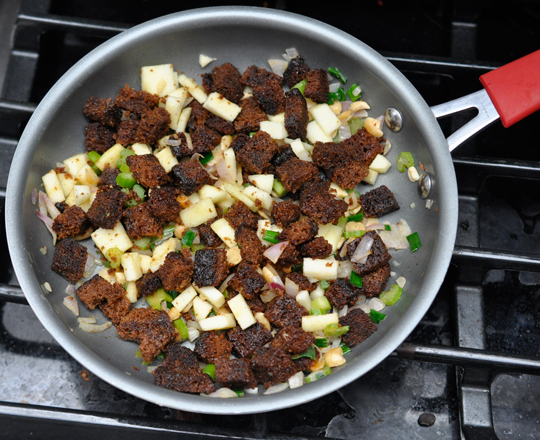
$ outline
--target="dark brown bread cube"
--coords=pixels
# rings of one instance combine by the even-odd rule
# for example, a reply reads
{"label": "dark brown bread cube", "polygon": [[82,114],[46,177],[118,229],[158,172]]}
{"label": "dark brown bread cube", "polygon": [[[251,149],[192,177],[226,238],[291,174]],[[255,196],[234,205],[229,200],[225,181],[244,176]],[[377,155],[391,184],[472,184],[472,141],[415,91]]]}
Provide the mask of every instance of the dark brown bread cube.
{"label": "dark brown bread cube", "polygon": [[285,382],[298,371],[297,367],[292,360],[292,356],[288,354],[283,350],[277,350],[271,347],[260,347],[255,352],[250,361],[250,366],[257,380],[263,383],[264,388],[268,388],[276,383]]}
{"label": "dark brown bread cube", "polygon": [[355,309],[350,311],[344,316],[338,319],[341,326],[349,326],[349,330],[346,334],[342,336],[342,342],[346,344],[348,347],[352,348],[360,344],[377,330],[376,326],[368,315],[360,309]]}
{"label": "dark brown bread cube", "polygon": [[251,174],[262,174],[265,170],[269,168],[271,159],[278,151],[278,147],[276,142],[267,132],[259,131],[246,141],[244,146],[237,154],[237,161],[243,166],[245,171]]}
{"label": "dark brown bread cube", "polygon": [[114,135],[116,131],[98,122],[87,124],[85,130],[85,147],[87,152],[94,151],[102,154],[112,147],[115,143]]}
{"label": "dark brown bread cube", "polygon": [[307,73],[311,70],[305,62],[304,56],[299,55],[290,60],[285,71],[283,75],[284,82],[287,84],[289,88],[292,88],[301,81],[306,78]]}
{"label": "dark brown bread cube", "polygon": [[318,226],[316,222],[308,218],[305,218],[296,222],[292,223],[288,226],[278,235],[275,237],[280,241],[287,241],[296,246],[306,242],[314,238],[318,231]]}
{"label": "dark brown bread cube", "polygon": [[258,266],[263,262],[264,258],[263,254],[266,249],[259,239],[255,231],[246,226],[240,226],[236,231],[235,238],[241,250],[241,256],[243,261]]}
{"label": "dark brown bread cube", "polygon": [[362,237],[356,239],[347,245],[347,253],[349,260],[353,255],[358,245],[363,238],[367,236],[371,237],[374,241],[371,250],[372,253],[368,256],[365,264],[353,262],[355,272],[362,276],[379,268],[388,263],[391,257],[386,246],[376,231],[369,231]]}
{"label": "dark brown bread cube", "polygon": [[295,88],[287,92],[285,96],[285,126],[289,139],[301,139],[302,141],[306,141],[307,131],[307,125],[309,121],[309,117],[306,100],[299,89]]}
{"label": "dark brown bread cube", "polygon": [[55,272],[63,276],[69,283],[74,284],[82,278],[88,255],[87,248],[77,243],[69,238],[67,238],[60,241],[55,247],[55,249],[51,269]]}
{"label": "dark brown bread cube", "polygon": [[257,382],[249,365],[249,361],[245,359],[217,359],[215,366],[215,370],[216,382],[217,382],[226,387],[233,388],[254,388],[257,386]]}
{"label": "dark brown bread cube", "polygon": [[264,286],[266,282],[263,276],[257,272],[254,266],[243,261],[238,266],[237,270],[234,276],[230,279],[228,284],[234,289],[242,294],[246,299],[250,300],[254,299]]}
{"label": "dark brown bread cube", "polygon": [[117,133],[114,136],[115,141],[123,146],[127,146],[133,144],[137,142],[137,131],[140,123],[140,119],[128,119],[120,122]]}
{"label": "dark brown bread cube", "polygon": [[391,190],[389,190],[387,186],[381,184],[381,186],[361,195],[360,198],[360,203],[365,216],[368,217],[380,217],[400,209],[400,208]]}
{"label": "dark brown bread cube", "polygon": [[142,155],[135,155],[127,156],[126,162],[137,181],[142,185],[146,187],[152,187],[161,186],[169,183],[170,179],[165,170],[155,155],[151,154],[146,154]]}
{"label": "dark brown bread cube", "polygon": [[292,223],[297,222],[300,218],[300,210],[299,206],[293,203],[290,199],[282,202],[278,202],[273,204],[271,214],[272,219],[274,223],[278,226],[282,228],[286,227]]}
{"label": "dark brown bread cube", "polygon": [[158,107],[144,113],[137,128],[137,133],[136,138],[137,142],[152,145],[167,134],[171,121],[169,112],[164,108]]}
{"label": "dark brown bread cube", "polygon": [[125,193],[118,189],[113,187],[101,187],[98,191],[96,197],[87,212],[88,219],[97,227],[105,229],[113,229],[122,216],[122,210],[127,197]]}
{"label": "dark brown bread cube", "polygon": [[303,161],[296,157],[294,157],[281,165],[276,167],[276,174],[286,190],[295,193],[306,183],[316,178],[319,173],[317,167],[311,163],[306,161]]}
{"label": "dark brown bread cube", "polygon": [[84,234],[88,229],[91,226],[86,214],[79,206],[71,206],[64,210],[64,212],[59,215],[54,219],[52,227],[57,234],[57,238],[61,240],[67,237],[75,237]]}
{"label": "dark brown bread cube", "polygon": [[242,109],[234,121],[234,127],[237,132],[248,134],[252,132],[260,130],[260,122],[267,120],[266,114],[256,99],[252,96],[242,100],[240,103]]}
{"label": "dark brown bread cube", "polygon": [[305,257],[316,259],[320,259],[328,257],[332,253],[333,249],[332,245],[323,237],[315,237],[314,239],[298,247],[300,254]]}
{"label": "dark brown bread cube", "polygon": [[227,336],[229,340],[233,345],[234,352],[239,356],[243,358],[251,357],[256,349],[266,344],[272,340],[272,335],[270,331],[266,329],[263,325],[257,322],[244,330],[239,326],[235,327],[228,331]]}
{"label": "dark brown bread cube", "polygon": [[99,187],[112,187],[120,189],[119,185],[117,184],[116,179],[120,172],[117,168],[112,168],[106,165],[100,176],[98,184]]}
{"label": "dark brown bread cube", "polygon": [[219,334],[215,331],[202,332],[200,337],[197,340],[194,351],[200,361],[207,363],[214,363],[219,359],[225,358],[228,359],[232,351],[233,344],[229,340],[225,338],[225,333]]}
{"label": "dark brown bread cube", "polygon": [[211,152],[220,142],[221,138],[219,134],[215,131],[209,128],[205,125],[196,128],[192,135],[193,151],[194,153],[205,154]]}
{"label": "dark brown bread cube", "polygon": [[123,214],[123,222],[126,232],[130,238],[137,239],[144,237],[158,237],[162,236],[163,232],[162,222],[154,216],[148,207],[148,202],[144,202],[136,206],[126,209]]}
{"label": "dark brown bread cube", "polygon": [[339,278],[333,282],[329,288],[325,291],[325,295],[333,306],[341,310],[345,305],[352,306],[356,303],[361,293],[360,289],[352,285],[348,280],[343,278]]}
{"label": "dark brown bread cube", "polygon": [[355,157],[353,156],[349,156],[348,150],[344,147],[342,143],[330,142],[316,142],[312,152],[312,159],[314,164],[319,167],[325,169],[332,169],[341,165],[350,157]]}
{"label": "dark brown bread cube", "polygon": [[232,227],[237,231],[241,226],[245,226],[250,229],[257,230],[258,224],[258,218],[244,203],[240,201],[236,201],[227,211],[224,216]]}
{"label": "dark brown bread cube", "polygon": [[201,165],[198,161],[193,161],[189,160],[189,161],[182,162],[174,166],[171,171],[174,179],[174,183],[184,195],[188,196],[199,190],[203,185],[212,183],[213,181],[209,174]]}
{"label": "dark brown bread cube", "polygon": [[151,189],[149,195],[150,195],[147,206],[154,216],[163,221],[177,221],[181,207],[180,203],[175,198],[181,193],[177,188],[166,186],[161,187],[156,187]]}
{"label": "dark brown bread cube", "polygon": [[329,93],[329,82],[327,72],[323,69],[315,69],[310,71],[306,75],[306,86],[304,92],[304,96],[312,100],[317,103],[325,103],[328,101]]}
{"label": "dark brown bread cube", "polygon": [[310,292],[311,292],[317,288],[316,284],[310,282],[306,276],[299,272],[290,272],[290,273],[286,275],[286,279],[288,279],[293,282],[299,287],[299,291],[306,290]]}
{"label": "dark brown bread cube", "polygon": [[104,314],[114,325],[118,325],[128,314],[131,305],[130,301],[126,298],[124,289],[118,284],[111,284],[100,276],[96,275],[79,287],[76,292],[79,297],[86,307],[92,310],[99,306]]}
{"label": "dark brown bread cube", "polygon": [[204,126],[206,121],[212,114],[201,105],[197,100],[193,100],[188,106],[192,109],[191,114],[186,127],[188,132],[193,133],[197,127]]}
{"label": "dark brown bread cube", "polygon": [[128,314],[121,323],[116,326],[117,331],[120,337],[125,340],[138,342],[143,360],[147,362],[152,362],[155,357],[165,350],[168,345],[173,342],[176,337],[176,330],[168,315],[165,311],[154,309],[150,307],[144,308],[132,308]]}
{"label": "dark brown bread cube", "polygon": [[152,94],[142,91],[138,91],[131,88],[126,84],[124,88],[122,88],[114,100],[114,104],[122,109],[127,110],[136,114],[141,115],[145,113],[149,110],[157,106],[159,98],[157,95]]}
{"label": "dark brown bread cube", "polygon": [[241,83],[241,76],[236,67],[229,63],[224,64],[213,68],[212,74],[212,84],[211,91],[220,93],[222,95],[227,99],[235,103],[238,103],[242,97],[244,88]]}
{"label": "dark brown bread cube", "polygon": [[200,366],[197,357],[193,351],[186,347],[176,343],[172,343],[167,349],[165,358],[162,365],[179,371],[188,372],[200,372]]}
{"label": "dark brown bread cube", "polygon": [[191,279],[194,268],[194,264],[190,257],[191,253],[190,249],[183,249],[182,252],[170,252],[166,257],[164,262],[156,272],[162,281],[166,290],[181,292],[191,285]]}
{"label": "dark brown bread cube", "polygon": [[290,243],[288,243],[286,247],[283,249],[281,254],[275,265],[280,268],[287,269],[299,263],[299,252],[297,251],[295,246]]}
{"label": "dark brown bread cube", "polygon": [[382,154],[384,150],[383,146],[380,144],[379,140],[366,131],[365,128],[360,129],[352,136],[341,143],[344,149],[347,153],[349,157],[362,161],[369,166],[378,154]]}
{"label": "dark brown bread cube", "polygon": [[113,103],[111,98],[105,98],[107,99],[91,97],[85,104],[83,108],[83,115],[89,120],[93,122],[98,122],[106,126],[114,128],[119,125],[122,114],[122,110]]}
{"label": "dark brown bread cube", "polygon": [[279,150],[277,154],[275,154],[271,162],[275,167],[277,167],[284,164],[293,158],[297,158],[296,154],[294,153],[292,149],[289,145],[285,144],[286,145],[278,146]]}
{"label": "dark brown bread cube", "polygon": [[343,189],[354,189],[369,173],[368,165],[363,162],[350,159],[339,166],[333,169],[330,176],[332,181]]}
{"label": "dark brown bread cube", "polygon": [[302,189],[300,196],[300,208],[302,213],[312,218],[321,224],[326,224],[330,223],[337,224],[340,219],[348,209],[348,204],[343,200],[335,197],[328,192],[330,186],[330,182],[313,181],[306,184]]}
{"label": "dark brown bread cube", "polygon": [[205,124],[208,128],[213,130],[221,135],[231,135],[235,133],[234,124],[216,115],[212,114],[205,120]]}
{"label": "dark brown bread cube", "polygon": [[277,349],[281,349],[288,353],[297,354],[305,352],[315,341],[315,339],[312,333],[305,332],[301,327],[291,326],[280,329],[279,331],[271,342],[270,347]]}
{"label": "dark brown bread cube", "polygon": [[[297,359],[293,359],[293,362],[297,371],[303,371],[309,369],[314,365],[316,360],[314,360],[308,357],[301,357]],[[320,356],[318,351],[315,351],[316,358],[319,359]]]}
{"label": "dark brown bread cube", "polygon": [[259,312],[264,313],[265,309],[266,311],[266,306],[264,302],[258,297],[257,297],[252,300],[247,300],[246,302],[254,315]]}
{"label": "dark brown bread cube", "polygon": [[193,156],[194,152],[188,145],[187,139],[185,133],[176,133],[171,135],[167,141],[167,143],[170,147],[172,153],[179,159],[184,157]]}
{"label": "dark brown bread cube", "polygon": [[283,83],[283,78],[280,76],[272,72],[254,65],[247,67],[241,78],[241,83],[245,86],[254,87],[258,83],[274,80],[281,86]]}
{"label": "dark brown bread cube", "polygon": [[237,155],[244,146],[249,139],[250,138],[248,134],[242,133],[238,133],[233,139],[230,146]]}
{"label": "dark brown bread cube", "polygon": [[283,90],[280,83],[274,79],[270,79],[263,82],[258,82],[253,85],[253,95],[266,113],[271,115],[275,115],[284,111],[285,109],[285,98]]}
{"label": "dark brown bread cube", "polygon": [[362,294],[368,297],[378,296],[385,288],[387,281],[390,276],[391,270],[390,266],[388,263],[372,272],[365,274],[362,278],[362,288],[360,289]]}
{"label": "dark brown bread cube", "polygon": [[207,286],[219,286],[227,276],[229,267],[228,266],[226,254],[226,250],[221,248],[216,249],[204,249],[198,250],[195,254],[195,267],[193,276],[193,280],[196,285],[200,287]]}
{"label": "dark brown bread cube", "polygon": [[214,231],[211,227],[211,224],[218,218],[215,218],[210,220],[204,224],[198,226],[198,232],[200,236],[201,241],[206,247],[215,248],[219,247],[223,242],[221,239]]}
{"label": "dark brown bread cube", "polygon": [[145,297],[143,296],[151,295],[163,285],[161,279],[157,273],[148,272],[136,281],[136,285],[137,289],[139,295]]}
{"label": "dark brown bread cube", "polygon": [[61,213],[63,213],[69,206],[67,203],[63,202],[57,202],[56,201],[55,206],[59,211]]}
{"label": "dark brown bread cube", "polygon": [[159,366],[154,372],[155,382],[158,386],[180,392],[196,394],[204,393],[205,394],[210,394],[217,390],[211,379],[208,375],[201,372],[187,372],[179,371],[170,367]]}
{"label": "dark brown bread cube", "polygon": [[285,295],[284,297],[280,298],[269,304],[265,313],[264,314],[267,319],[275,326],[281,328],[290,326],[294,326],[298,327],[301,326],[302,316],[306,316],[310,313],[305,308],[293,299]]}

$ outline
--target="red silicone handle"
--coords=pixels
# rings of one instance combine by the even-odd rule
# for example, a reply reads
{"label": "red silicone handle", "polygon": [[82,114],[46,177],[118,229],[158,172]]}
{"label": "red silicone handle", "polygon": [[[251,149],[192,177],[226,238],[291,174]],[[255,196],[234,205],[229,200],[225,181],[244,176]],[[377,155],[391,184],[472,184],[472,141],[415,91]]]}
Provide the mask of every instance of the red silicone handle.
{"label": "red silicone handle", "polygon": [[502,122],[505,127],[508,127],[524,118],[534,112],[540,109],[540,49],[526,56],[485,74],[480,77],[481,82],[485,88],[500,116]]}

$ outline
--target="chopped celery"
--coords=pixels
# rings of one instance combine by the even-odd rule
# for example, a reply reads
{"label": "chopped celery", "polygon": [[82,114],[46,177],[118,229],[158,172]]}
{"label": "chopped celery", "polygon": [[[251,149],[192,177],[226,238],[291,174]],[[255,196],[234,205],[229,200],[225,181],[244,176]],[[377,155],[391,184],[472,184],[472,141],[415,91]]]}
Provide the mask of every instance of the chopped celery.
{"label": "chopped celery", "polygon": [[364,122],[362,118],[356,117],[358,118],[351,118],[348,122],[350,130],[352,135],[356,134],[356,132],[362,129],[364,125]]}
{"label": "chopped celery", "polygon": [[315,348],[313,345],[310,345],[308,349],[305,352],[298,354],[292,356],[292,359],[296,359],[304,357],[307,357],[313,360],[317,360],[317,356]]}
{"label": "chopped celery", "polygon": [[[135,356],[138,358],[142,358],[142,353],[140,349],[138,351],[137,349]],[[148,362],[143,360],[142,363],[144,365],[150,365],[151,363],[152,362]]]}
{"label": "chopped celery", "polygon": [[121,262],[121,255],[124,253],[119,249],[115,247],[109,249],[105,252],[105,256],[109,262],[112,268],[116,268],[120,266]]}
{"label": "chopped celery", "polygon": [[402,292],[402,288],[398,285],[397,284],[393,284],[390,289],[390,290],[382,292],[379,297],[379,298],[385,305],[390,306],[396,303],[401,297]]}
{"label": "chopped celery", "polygon": [[349,331],[349,326],[341,326],[340,328],[339,324],[335,323],[334,324],[330,324],[325,327],[324,332],[326,336],[333,337],[339,337],[345,334]]}
{"label": "chopped celery", "polygon": [[420,239],[418,233],[419,232],[414,232],[406,237],[408,241],[410,246],[411,252],[412,253],[420,249],[421,245]]}
{"label": "chopped celery", "polygon": [[332,307],[329,301],[325,296],[321,296],[314,299],[311,303],[312,310],[315,309],[319,309],[324,313],[325,313],[331,309]]}
{"label": "chopped celery", "polygon": [[310,383],[320,379],[331,374],[332,370],[329,366],[325,366],[322,370],[316,371],[309,374],[306,378],[306,383]]}
{"label": "chopped celery", "polygon": [[153,308],[157,310],[161,310],[161,302],[163,301],[172,302],[173,297],[162,288],[160,288],[151,295],[146,296],[145,298],[148,304]]}
{"label": "chopped celery", "polygon": [[132,173],[128,172],[128,173],[121,172],[116,178],[116,182],[120,187],[125,188],[132,188],[137,182],[135,178]]}
{"label": "chopped celery", "polygon": [[99,159],[101,156],[100,154],[95,151],[91,151],[87,153],[88,160],[95,164]]}
{"label": "chopped celery", "polygon": [[403,173],[408,168],[414,166],[414,160],[410,152],[403,152],[398,155],[397,162],[397,170]]}
{"label": "chopped celery", "polygon": [[326,312],[320,309],[312,307],[310,311],[310,315],[322,315],[326,314]]}
{"label": "chopped celery", "polygon": [[345,239],[346,238],[350,238],[353,237],[357,238],[358,237],[362,237],[366,232],[366,230],[357,230],[353,231],[344,231],[343,235]]}
{"label": "chopped celery", "polygon": [[134,245],[134,247],[139,249],[142,250],[147,250],[150,248],[151,238],[149,237],[142,237],[144,238],[137,239],[133,241]]}
{"label": "chopped celery", "polygon": [[203,373],[206,374],[214,381],[216,380],[215,369],[215,364],[209,364],[203,369]]}
{"label": "chopped celery", "polygon": [[326,280],[322,280],[319,282],[319,286],[324,290],[327,290],[330,286],[330,282]]}
{"label": "chopped celery", "polygon": [[375,324],[378,324],[382,322],[386,317],[386,315],[377,311],[373,309],[370,309],[370,317]]}
{"label": "chopped celery", "polygon": [[173,321],[174,326],[178,331],[183,340],[189,339],[188,338],[188,329],[186,324],[182,318]]}

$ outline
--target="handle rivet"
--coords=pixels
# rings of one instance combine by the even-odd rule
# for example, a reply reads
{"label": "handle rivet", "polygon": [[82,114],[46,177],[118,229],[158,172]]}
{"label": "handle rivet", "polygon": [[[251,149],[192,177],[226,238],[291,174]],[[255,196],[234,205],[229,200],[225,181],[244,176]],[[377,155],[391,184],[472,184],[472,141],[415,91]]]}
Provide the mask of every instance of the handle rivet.
{"label": "handle rivet", "polygon": [[432,178],[430,174],[426,172],[424,172],[420,177],[418,181],[418,192],[420,196],[422,199],[426,199],[429,197],[432,187],[433,181],[432,183]]}
{"label": "handle rivet", "polygon": [[399,132],[402,128],[402,124],[403,122],[401,113],[397,109],[393,108],[388,108],[385,113],[385,117],[384,119],[386,124],[391,130],[395,132]]}

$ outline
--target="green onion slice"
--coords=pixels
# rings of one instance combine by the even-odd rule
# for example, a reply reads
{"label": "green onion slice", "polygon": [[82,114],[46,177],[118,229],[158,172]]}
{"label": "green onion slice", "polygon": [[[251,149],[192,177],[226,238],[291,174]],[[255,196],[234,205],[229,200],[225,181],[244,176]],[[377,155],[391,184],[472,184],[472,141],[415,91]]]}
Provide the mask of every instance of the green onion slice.
{"label": "green onion slice", "polygon": [[361,98],[361,89],[357,84],[353,84],[346,92],[347,96],[354,102]]}
{"label": "green onion slice", "polygon": [[386,231],[390,231],[392,230],[390,224],[389,226],[388,224],[384,226],[384,228]]}
{"label": "green onion slice", "polygon": [[330,286],[330,282],[327,280],[322,280],[319,282],[319,286],[324,290],[327,290]]}
{"label": "green onion slice", "polygon": [[315,342],[314,343],[317,347],[322,348],[326,347],[330,344],[328,344],[328,340],[325,338],[315,338]]}
{"label": "green onion slice", "polygon": [[314,299],[311,304],[312,310],[314,309],[318,309],[325,313],[328,311],[332,309],[332,307],[329,301],[325,296],[321,296]]}
{"label": "green onion slice", "polygon": [[377,311],[373,309],[370,309],[370,317],[375,324],[378,324],[382,322],[386,317],[386,315]]}
{"label": "green onion slice", "polygon": [[310,345],[308,349],[305,352],[298,354],[292,356],[292,359],[296,359],[304,357],[307,357],[313,360],[315,360],[317,359],[316,350],[314,346],[312,345]]}
{"label": "green onion slice", "polygon": [[351,271],[350,279],[350,283],[355,286],[360,288],[361,286],[362,288],[362,277],[355,272],[353,271]]}
{"label": "green onion slice", "polygon": [[203,369],[203,373],[206,374],[214,381],[216,380],[215,369],[215,364],[209,364]]}
{"label": "green onion slice", "polygon": [[344,231],[343,235],[344,237],[345,238],[349,238],[354,237],[356,238],[361,237],[367,232],[364,230],[357,230],[355,231]]}
{"label": "green onion slice", "polygon": [[335,77],[343,84],[345,84],[347,80],[347,79],[337,68],[333,67],[329,67],[328,70],[331,74]]}
{"label": "green onion slice", "polygon": [[398,285],[397,284],[393,284],[389,290],[385,291],[380,294],[379,298],[385,305],[390,306],[396,303],[401,297],[402,292],[402,288]]}
{"label": "green onion slice", "polygon": [[278,179],[274,179],[273,184],[273,189],[279,197],[281,197],[288,193],[287,192],[287,191],[283,185]]}
{"label": "green onion slice", "polygon": [[212,152],[209,152],[199,159],[200,163],[203,165],[204,165],[211,161],[214,157]]}
{"label": "green onion slice", "polygon": [[196,236],[196,233],[193,231],[188,229],[185,233],[181,241],[182,244],[188,247],[190,247],[192,244]]}
{"label": "green onion slice", "polygon": [[403,152],[398,155],[397,162],[397,170],[403,173],[407,168],[414,166],[414,160],[410,152]]}
{"label": "green onion slice", "polygon": [[295,88],[299,89],[303,96],[304,94],[305,88],[308,80],[304,79],[292,87],[293,89]]}
{"label": "green onion slice", "polygon": [[350,346],[349,348],[345,343],[342,343],[338,346],[343,349],[342,350],[344,355],[349,353],[350,352],[351,352]]}
{"label": "green onion slice", "polygon": [[151,295],[146,296],[145,298],[148,304],[153,308],[157,310],[161,310],[161,302],[164,301],[168,302],[172,302],[173,300],[172,296],[168,293],[162,288],[160,288]]}
{"label": "green onion slice", "polygon": [[277,244],[279,242],[276,237],[276,236],[280,234],[280,233],[276,231],[266,230],[263,235],[263,240],[273,243]]}
{"label": "green onion slice", "polygon": [[324,332],[326,336],[333,337],[339,337],[345,334],[349,331],[349,326],[341,326],[340,328],[339,324],[335,323],[334,324],[330,324],[325,327]]}
{"label": "green onion slice", "polygon": [[348,217],[347,218],[348,222],[353,221],[358,222],[363,220],[363,214],[364,213],[360,212],[359,213],[352,215]]}
{"label": "green onion slice", "polygon": [[412,253],[420,249],[421,245],[420,239],[418,233],[419,232],[414,232],[406,237],[408,241],[410,246],[411,252]]}

